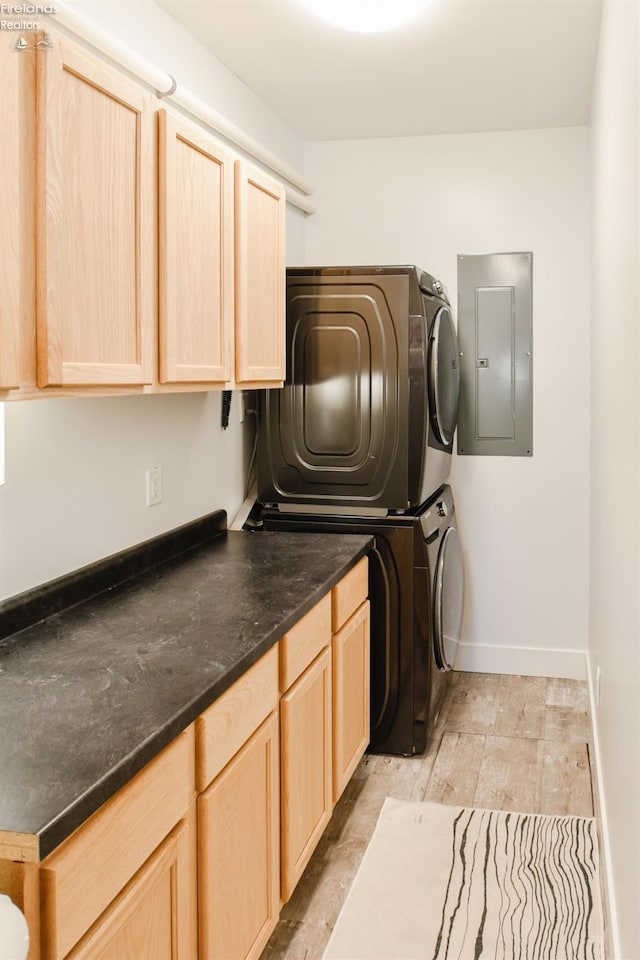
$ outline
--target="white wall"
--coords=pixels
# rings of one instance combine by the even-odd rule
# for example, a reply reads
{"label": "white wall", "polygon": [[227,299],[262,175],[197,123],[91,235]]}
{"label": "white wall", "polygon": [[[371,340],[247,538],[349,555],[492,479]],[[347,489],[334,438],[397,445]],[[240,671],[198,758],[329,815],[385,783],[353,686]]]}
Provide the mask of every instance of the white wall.
{"label": "white wall", "polygon": [[[234,427],[221,431],[221,393],[160,396],[26,401],[6,404],[6,484],[0,488],[0,581],[3,596],[10,596],[221,507],[231,511],[230,519],[242,500],[246,457],[242,448],[242,433],[238,423],[239,394],[231,399]],[[146,508],[145,469],[157,465],[162,467],[163,503]]]}
{"label": "white wall", "polygon": [[466,561],[468,583],[463,638],[458,664],[463,669],[584,677],[588,611],[590,174],[588,129],[568,129],[307,144],[307,175],[316,182],[318,213],[307,222],[306,263],[417,263],[447,283],[455,314],[457,254],[533,250],[534,290],[534,458],[454,457],[452,479]]}
{"label": "white wall", "polygon": [[591,470],[591,590],[589,658],[592,682],[598,667],[602,670],[600,706],[594,709],[597,755],[609,872],[618,916],[614,920],[615,956],[629,960],[640,958],[640,605],[640,249],[639,180],[640,172],[640,68],[638,3],[627,0],[605,0],[592,118],[593,184],[593,276]]}
{"label": "white wall", "polygon": [[303,145],[301,140],[255,93],[199,43],[174,19],[151,0],[64,0],[66,6],[97,24],[107,32],[148,59],[156,66],[172,75],[180,85],[199,97],[297,169],[302,170],[303,160]]}
{"label": "white wall", "polygon": [[[220,394],[182,394],[173,396],[24,401],[6,404],[6,484],[0,487],[0,601],[218,508],[227,508],[230,521],[242,502],[250,441],[239,421],[239,394],[234,395],[230,428],[222,433]],[[99,24],[171,74],[295,168],[303,169],[303,144],[264,103],[150,0],[74,0],[70,5]],[[287,257],[300,260],[304,249],[304,217],[289,206],[287,221]],[[145,469],[156,464],[163,468],[163,503],[148,509],[145,505]]]}
{"label": "white wall", "polygon": [[[64,0],[66,5],[174,77],[181,87],[203,100],[299,172],[304,173],[304,143],[259,96],[217,59],[172,17],[151,0]],[[287,249],[288,263],[300,259],[304,248],[305,215],[290,205],[287,209]],[[55,24],[55,15],[50,21]]]}

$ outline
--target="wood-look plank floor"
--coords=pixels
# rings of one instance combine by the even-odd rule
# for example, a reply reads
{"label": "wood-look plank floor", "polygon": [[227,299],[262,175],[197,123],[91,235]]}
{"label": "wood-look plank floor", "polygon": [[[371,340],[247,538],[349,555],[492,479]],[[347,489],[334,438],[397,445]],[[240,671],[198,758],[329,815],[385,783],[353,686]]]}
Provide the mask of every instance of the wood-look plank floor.
{"label": "wood-look plank floor", "polygon": [[289,903],[284,906],[277,926],[260,960],[319,960],[372,833],[385,797],[547,814],[593,816],[593,796],[589,752],[590,730],[586,682],[568,680],[461,673],[451,675],[451,683],[429,748],[423,756],[412,758],[365,755],[336,807],[332,819]]}

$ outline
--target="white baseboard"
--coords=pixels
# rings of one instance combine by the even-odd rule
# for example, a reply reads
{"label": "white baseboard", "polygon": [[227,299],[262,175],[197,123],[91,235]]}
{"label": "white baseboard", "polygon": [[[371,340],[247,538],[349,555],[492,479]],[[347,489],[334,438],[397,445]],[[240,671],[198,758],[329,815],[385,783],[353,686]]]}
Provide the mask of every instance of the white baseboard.
{"label": "white baseboard", "polygon": [[462,671],[532,676],[553,677],[568,679],[587,680],[587,655],[585,651],[568,649],[551,649],[468,643],[460,643],[454,669]]}
{"label": "white baseboard", "polygon": [[620,944],[615,896],[612,880],[611,854],[606,803],[601,774],[601,753],[597,720],[597,707],[595,689],[595,679],[591,667],[591,661],[587,655],[586,659],[592,733],[592,742],[590,746],[592,754],[592,776],[594,780],[596,809],[600,847],[600,873],[605,915],[605,936],[606,940],[605,957],[621,958]]}

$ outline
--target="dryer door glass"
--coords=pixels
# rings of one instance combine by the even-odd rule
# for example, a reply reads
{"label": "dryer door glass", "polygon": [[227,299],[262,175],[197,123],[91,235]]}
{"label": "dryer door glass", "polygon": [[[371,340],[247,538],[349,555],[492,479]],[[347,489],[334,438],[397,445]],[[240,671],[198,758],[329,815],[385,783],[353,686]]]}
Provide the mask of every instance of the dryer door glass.
{"label": "dryer door glass", "polygon": [[461,632],[464,595],[464,569],[460,541],[456,528],[452,526],[446,530],[439,552],[436,569],[434,602],[435,612],[435,626],[434,649],[437,666],[442,670],[449,670],[453,668]]}
{"label": "dryer door glass", "polygon": [[448,308],[443,306],[436,315],[430,342],[429,373],[429,398],[432,427],[439,442],[446,446],[452,442],[457,420],[459,393],[459,363],[457,338],[451,314]]}

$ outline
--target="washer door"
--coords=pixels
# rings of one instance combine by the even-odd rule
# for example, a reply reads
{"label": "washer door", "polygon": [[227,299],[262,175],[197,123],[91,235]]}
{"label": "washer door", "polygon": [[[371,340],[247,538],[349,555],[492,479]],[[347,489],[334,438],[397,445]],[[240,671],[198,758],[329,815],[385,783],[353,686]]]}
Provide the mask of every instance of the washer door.
{"label": "washer door", "polygon": [[454,664],[461,633],[464,595],[464,568],[459,536],[455,527],[451,526],[445,532],[438,555],[434,585],[434,650],[437,667],[441,670],[451,670]]}
{"label": "washer door", "polygon": [[446,447],[453,441],[457,419],[459,396],[459,371],[457,338],[451,314],[448,308],[443,306],[436,315],[430,344],[429,367],[429,402],[432,427],[438,441]]}

